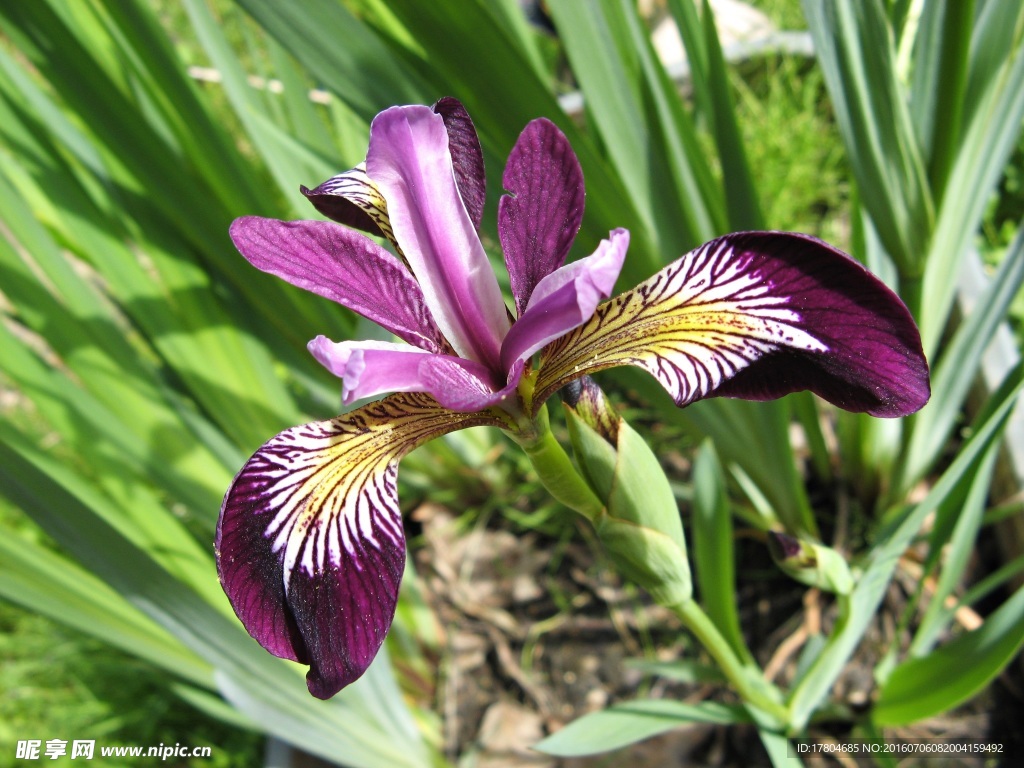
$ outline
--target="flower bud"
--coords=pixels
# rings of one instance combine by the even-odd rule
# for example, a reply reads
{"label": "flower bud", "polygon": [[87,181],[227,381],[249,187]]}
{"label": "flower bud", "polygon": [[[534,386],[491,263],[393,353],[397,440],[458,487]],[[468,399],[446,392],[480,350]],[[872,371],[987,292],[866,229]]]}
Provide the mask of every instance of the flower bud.
{"label": "flower bud", "polygon": [[580,388],[565,401],[566,416],[577,461],[588,484],[605,505],[604,513],[594,520],[595,530],[607,552],[622,573],[649,592],[660,604],[673,605],[692,598],[692,583],[681,520],[674,495],[657,459],[645,441],[611,408],[600,389],[590,379],[584,379]]}
{"label": "flower bud", "polygon": [[784,533],[768,531],[768,547],[773,559],[782,571],[803,584],[837,594],[848,594],[854,586],[854,581],[847,562],[837,551],[822,544],[805,541]]}

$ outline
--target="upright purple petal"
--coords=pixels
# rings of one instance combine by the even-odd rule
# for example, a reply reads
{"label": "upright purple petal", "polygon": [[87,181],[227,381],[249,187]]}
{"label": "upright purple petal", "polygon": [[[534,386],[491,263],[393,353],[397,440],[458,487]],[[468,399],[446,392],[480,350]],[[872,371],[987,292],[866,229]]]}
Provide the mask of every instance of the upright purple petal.
{"label": "upright purple petal", "polygon": [[584,179],[579,163],[567,139],[553,123],[543,118],[530,122],[521,134],[508,159],[502,179],[503,186],[510,194],[503,196],[499,203],[499,233],[518,313],[522,315],[536,285],[546,276],[562,266],[581,224],[584,208]]}
{"label": "upright purple petal", "polygon": [[448,135],[450,152],[457,185],[462,198],[474,227],[479,231],[485,202],[486,186],[485,168],[482,150],[476,129],[467,111],[460,101],[452,97],[443,97],[433,105],[432,110],[443,118]]}
{"label": "upright purple petal", "polygon": [[394,107],[379,114],[372,123],[367,163],[368,174],[386,198],[392,227],[405,255],[422,288],[427,305],[436,322],[459,355],[497,370],[500,342],[509,328],[507,312],[495,277],[457,187],[443,119],[427,107]]}
{"label": "upright purple petal", "polygon": [[847,255],[812,237],[787,233],[753,232],[728,235],[699,247],[628,292],[599,307],[590,321],[546,347],[537,386],[539,400],[580,375],[619,365],[637,365],[654,375],[680,406],[711,395],[762,400],[808,389],[846,410],[888,417],[906,415],[920,409],[929,399],[928,369],[916,326],[905,306],[890,289]]}
{"label": "upright purple petal", "polygon": [[389,253],[366,237],[329,222],[315,221],[284,222],[249,215],[235,220],[229,229],[232,239],[243,256],[259,269],[282,278],[294,285],[332,300],[375,322],[411,344],[430,352],[442,352],[450,349],[430,314],[419,285],[410,273]]}
{"label": "upright purple petal", "polygon": [[449,355],[436,355],[401,344],[371,341],[353,341],[333,342],[323,336],[319,336],[308,344],[311,353],[330,371],[343,379],[343,402],[348,405],[358,399],[389,392],[424,392],[430,394],[445,408],[459,412],[479,411],[502,401],[508,393],[508,382],[495,380],[490,370],[478,363]]}
{"label": "upright purple petal", "polygon": [[564,266],[539,281],[525,310],[513,325],[502,346],[502,365],[509,369],[515,362],[524,360],[549,343],[580,325],[590,318],[599,304],[611,294],[623,264],[629,241],[629,234],[624,228],[612,231],[609,239],[603,241],[593,255]]}
{"label": "upright purple petal", "polygon": [[311,694],[327,699],[361,675],[377,653],[392,621],[405,562],[405,545],[396,487],[398,459],[420,444],[451,431],[496,421],[477,414],[456,414],[442,408],[426,395],[397,394],[338,418],[288,429],[261,447],[240,472],[225,496],[217,529],[216,550],[219,575],[228,598],[246,629],[262,646],[275,655],[310,665],[307,681]]}

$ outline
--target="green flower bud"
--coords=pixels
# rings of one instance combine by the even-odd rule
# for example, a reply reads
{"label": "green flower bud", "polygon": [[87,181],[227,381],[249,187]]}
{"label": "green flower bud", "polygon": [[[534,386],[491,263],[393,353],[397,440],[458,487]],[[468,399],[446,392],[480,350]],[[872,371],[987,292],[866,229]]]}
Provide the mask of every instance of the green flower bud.
{"label": "green flower bud", "polygon": [[782,571],[801,583],[833,593],[844,595],[849,593],[854,585],[854,580],[847,562],[837,551],[822,544],[805,541],[784,533],[768,531],[768,547],[773,559]]}
{"label": "green flower bud", "polygon": [[692,583],[682,524],[674,495],[657,459],[643,438],[610,407],[600,389],[590,379],[583,379],[578,392],[572,393],[565,403],[567,421],[576,458],[586,482],[606,507],[594,522],[596,533],[618,569],[664,605],[672,605],[692,598]]}

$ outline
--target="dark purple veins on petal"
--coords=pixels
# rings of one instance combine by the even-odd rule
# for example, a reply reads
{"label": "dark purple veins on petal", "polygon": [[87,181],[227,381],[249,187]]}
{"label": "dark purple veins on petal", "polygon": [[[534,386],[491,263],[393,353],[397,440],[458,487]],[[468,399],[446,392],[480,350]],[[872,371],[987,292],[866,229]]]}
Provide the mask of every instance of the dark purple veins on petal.
{"label": "dark purple veins on petal", "polygon": [[[392,622],[405,561],[404,537],[396,501],[397,459],[377,471],[364,467],[330,467],[345,460],[330,446],[354,433],[359,425],[333,420],[291,428],[267,443],[250,459],[226,495],[217,533],[218,566],[224,588],[245,628],[265,648],[275,655],[311,665],[306,680],[312,695],[327,699],[362,675],[378,651]],[[333,485],[347,495],[332,500],[330,490]],[[369,478],[354,478],[368,471]]]}
{"label": "dark purple veins on petal", "polygon": [[338,177],[334,177],[311,189],[303,185],[299,187],[300,191],[309,201],[319,213],[331,220],[374,236],[385,237],[386,235],[374,219],[362,208],[344,196],[338,193],[335,188]]}
{"label": "dark purple veins on petal", "polygon": [[253,216],[239,218],[233,223],[230,232],[233,241],[243,256],[259,269],[279,277],[294,285],[336,302],[384,327],[408,343],[431,352],[446,352],[449,347],[425,305],[422,291],[414,278],[394,257],[367,237],[328,222],[318,221],[285,222]]}
{"label": "dark purple veins on petal", "polygon": [[740,258],[751,257],[750,268],[755,269],[772,285],[772,294],[791,297],[787,306],[801,317],[799,325],[827,346],[827,354],[805,354],[782,345],[778,351],[727,380],[712,394],[756,400],[771,399],[806,388],[843,409],[884,417],[904,416],[921,409],[930,397],[929,375],[918,329],[910,313],[899,297],[854,259],[812,236],[773,232],[749,232],[724,237]]}
{"label": "dark purple veins on petal", "polygon": [[474,125],[464,106],[455,97],[443,97],[432,106],[433,111],[442,117],[448,135],[450,152],[458,189],[474,227],[479,230],[484,209],[486,189],[485,169],[481,145]]}
{"label": "dark purple veins on petal", "polygon": [[277,656],[310,665],[306,680],[311,694],[327,699],[363,674],[376,655],[393,620],[405,559],[405,544],[397,493],[397,469],[400,458],[424,442],[456,429],[501,422],[485,414],[461,414],[448,411],[427,395],[402,393],[377,401],[337,418],[287,429],[263,445],[239,472],[224,498],[215,540],[218,572],[225,592],[244,627],[266,649]]}
{"label": "dark purple veins on petal", "polygon": [[502,197],[499,204],[499,233],[518,313],[522,314],[536,285],[546,276],[562,266],[579,229],[584,209],[584,179],[579,163],[567,139],[553,123],[543,118],[533,121],[523,130],[507,161],[503,176],[503,186],[510,194]]}

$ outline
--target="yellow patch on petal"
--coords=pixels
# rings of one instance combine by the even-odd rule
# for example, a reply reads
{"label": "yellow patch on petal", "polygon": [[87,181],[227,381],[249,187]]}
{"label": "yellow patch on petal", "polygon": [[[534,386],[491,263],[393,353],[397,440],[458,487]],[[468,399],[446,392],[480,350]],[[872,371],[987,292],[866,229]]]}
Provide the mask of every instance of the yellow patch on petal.
{"label": "yellow patch on petal", "polygon": [[354,168],[333,177],[318,188],[318,192],[334,194],[343,197],[364,211],[375,223],[401,256],[401,250],[396,240],[392,229],[385,199],[377,187],[370,179],[366,172],[364,162]]}
{"label": "yellow patch on petal", "polygon": [[386,544],[401,545],[403,540],[397,493],[397,465],[400,458],[428,440],[454,430],[484,424],[500,424],[487,413],[456,413],[440,407],[430,396],[416,393],[394,395],[336,418],[289,429],[263,446],[250,462],[238,482],[257,484],[260,504],[269,513],[264,536],[272,540],[271,551],[284,553],[285,586],[296,567],[310,576],[340,562],[343,549],[359,563],[358,551],[370,547],[379,549]]}
{"label": "yellow patch on petal", "polygon": [[680,406],[700,399],[764,355],[783,347],[816,352],[826,352],[828,347],[799,327],[800,316],[787,306],[788,298],[772,294],[772,284],[749,267],[749,258],[738,255],[722,241],[714,241],[673,263],[632,290],[602,304],[588,322],[544,348],[538,381],[539,402],[570,381],[585,374],[622,365],[639,366],[654,375]]}

